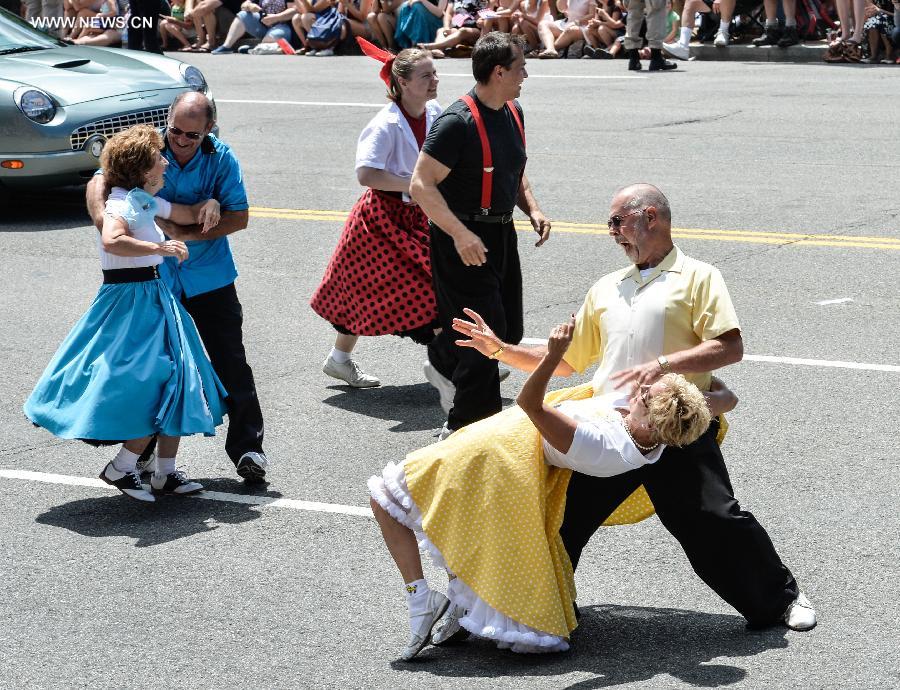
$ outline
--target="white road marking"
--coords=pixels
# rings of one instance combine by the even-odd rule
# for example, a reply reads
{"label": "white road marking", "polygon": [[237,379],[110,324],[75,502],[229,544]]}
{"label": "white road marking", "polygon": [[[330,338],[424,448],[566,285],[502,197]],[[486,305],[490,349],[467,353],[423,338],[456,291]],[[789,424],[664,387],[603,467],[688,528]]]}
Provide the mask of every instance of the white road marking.
{"label": "white road marking", "polygon": [[851,298],[839,298],[833,299],[818,301],[814,303],[821,306],[827,305],[847,303],[855,301]]}
{"label": "white road marking", "polygon": [[[270,508],[285,508],[295,510],[332,513],[366,517],[372,516],[370,508],[335,504],[331,504],[290,499],[238,494],[210,491],[206,491],[190,497],[223,502],[237,503]],[[114,492],[118,490],[97,478],[92,478],[17,470],[0,469],[0,478],[95,488]]]}
{"label": "white road marking", "polygon": [[[747,361],[806,366],[812,366],[832,368],[840,368],[858,370],[900,373],[900,365],[894,365],[826,360],[744,354],[743,361]],[[522,338],[521,345],[545,345],[548,340],[540,338]]]}

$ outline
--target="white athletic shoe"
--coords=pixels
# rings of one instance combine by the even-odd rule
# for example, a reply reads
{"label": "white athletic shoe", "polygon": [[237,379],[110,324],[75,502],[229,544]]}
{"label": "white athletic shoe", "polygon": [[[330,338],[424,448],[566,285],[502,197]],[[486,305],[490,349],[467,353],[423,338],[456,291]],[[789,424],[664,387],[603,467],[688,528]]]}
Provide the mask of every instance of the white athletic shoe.
{"label": "white athletic shoe", "polygon": [[714,45],[717,47],[727,47],[730,42],[730,37],[728,32],[724,30],[720,29],[716,34],[714,41]]}
{"label": "white athletic shoe", "polygon": [[688,60],[690,56],[690,48],[678,42],[673,43],[664,43],[663,48],[666,53],[672,57],[682,60]]}
{"label": "white athletic shoe", "polygon": [[442,593],[432,590],[428,593],[427,612],[411,620],[413,632],[405,648],[401,651],[400,658],[405,661],[411,660],[430,642],[432,629],[448,608],[450,602]]}
{"label": "white athletic shoe", "polygon": [[329,355],[323,364],[322,371],[326,374],[334,378],[344,381],[352,387],[357,388],[367,388],[380,386],[381,382],[377,377],[367,374],[361,370],[354,360],[351,359],[344,363],[338,363]]}
{"label": "white athletic shoe", "polygon": [[438,390],[440,397],[440,405],[444,412],[448,414],[452,408],[456,390],[454,384],[440,373],[427,359],[423,367],[424,375],[427,381]]}
{"label": "white athletic shoe", "polygon": [[460,624],[459,620],[465,615],[466,609],[458,605],[451,605],[435,626],[431,639],[431,643],[436,646],[446,643],[460,641],[467,639],[470,635],[469,631],[465,630]]}
{"label": "white athletic shoe", "polygon": [[811,604],[802,592],[788,608],[783,617],[783,621],[787,627],[793,630],[802,632],[810,630],[816,626],[817,622],[816,613]]}

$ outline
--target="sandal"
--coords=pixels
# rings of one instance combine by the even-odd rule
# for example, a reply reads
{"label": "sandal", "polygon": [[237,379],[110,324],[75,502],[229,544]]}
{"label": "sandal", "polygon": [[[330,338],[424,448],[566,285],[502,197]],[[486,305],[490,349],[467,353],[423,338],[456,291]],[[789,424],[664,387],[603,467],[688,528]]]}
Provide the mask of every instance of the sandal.
{"label": "sandal", "polygon": [[559,53],[555,50],[543,50],[536,56],[540,59],[557,59],[560,57]]}

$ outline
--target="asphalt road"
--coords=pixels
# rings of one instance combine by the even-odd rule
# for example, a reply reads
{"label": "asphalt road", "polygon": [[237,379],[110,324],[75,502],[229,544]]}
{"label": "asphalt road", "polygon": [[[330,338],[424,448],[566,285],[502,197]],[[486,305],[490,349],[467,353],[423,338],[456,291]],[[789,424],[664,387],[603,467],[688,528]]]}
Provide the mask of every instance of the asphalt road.
{"label": "asphalt road", "polygon": [[[722,269],[741,319],[749,359],[721,373],[742,398],[724,449],[738,498],[759,518],[819,612],[820,626],[805,635],[779,629],[753,631],[700,581],[658,519],[599,533],[586,551],[576,579],[584,614],[570,653],[545,657],[519,657],[482,642],[425,651],[414,665],[392,662],[407,635],[400,583],[366,508],[365,479],[390,461],[430,441],[442,418],[435,391],[423,382],[421,348],[392,337],[361,341],[359,362],[385,383],[379,390],[349,391],[319,371],[334,334],[307,304],[341,229],[338,212],[346,212],[360,192],[353,171],[356,137],[383,99],[376,64],[363,58],[191,56],[214,87],[222,135],[241,158],[254,211],[250,228],[233,237],[249,354],[264,409],[272,482],[261,494],[246,490],[234,475],[219,438],[186,440],[180,461],[223,500],[171,499],[146,507],[87,483],[49,483],[16,471],[94,478],[111,453],[56,439],[25,422],[20,407],[61,339],[91,301],[98,283],[95,241],[77,190],[19,197],[0,217],[0,311],[4,320],[0,385],[0,687],[375,688],[736,687],[894,688],[900,683],[897,595],[898,517],[898,288],[900,139],[894,122],[896,70],[816,65],[689,63],[675,74],[629,76],[623,62],[532,62],[522,98],[529,141],[528,177],[558,232],[539,250],[525,232],[521,238],[528,336],[541,337],[576,307],[597,277],[626,263],[602,228],[614,189],[641,179],[659,185],[670,197],[680,247]],[[470,87],[467,61],[441,62],[440,102],[446,104]],[[515,372],[503,388],[511,399],[524,378]],[[343,512],[324,512],[300,501],[328,504]]]}

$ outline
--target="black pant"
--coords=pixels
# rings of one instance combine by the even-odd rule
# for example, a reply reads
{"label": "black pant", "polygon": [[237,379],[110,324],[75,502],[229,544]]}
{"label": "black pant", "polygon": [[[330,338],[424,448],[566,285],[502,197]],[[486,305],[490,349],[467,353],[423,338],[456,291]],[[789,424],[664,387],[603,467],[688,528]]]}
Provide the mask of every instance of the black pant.
{"label": "black pant", "polygon": [[248,364],[242,340],[242,308],[233,283],[225,287],[182,300],[185,307],[194,320],[213,367],[228,393],[227,402],[229,421],[225,447],[228,455],[235,464],[245,452],[261,452],[264,433],[263,420],[251,368]]}
{"label": "black pant", "polygon": [[160,6],[158,0],[130,0],[129,4],[131,15],[127,31],[127,48],[133,50],[142,50],[155,53],[162,54],[159,39],[158,25]]}
{"label": "black pant", "polygon": [[477,267],[464,265],[455,248],[453,241],[445,232],[431,224],[431,263],[439,320],[443,330],[428,347],[429,360],[441,374],[452,381],[457,390],[448,420],[449,429],[454,430],[502,411],[497,361],[486,358],[475,349],[456,346],[454,342],[460,335],[452,329],[452,318],[470,319],[463,311],[464,307],[471,308],[480,314],[495,333],[506,342],[517,344],[523,336],[522,278],[514,226],[510,224],[468,223],[467,227],[481,238],[488,251],[486,265]]}
{"label": "black pant", "polygon": [[560,533],[574,567],[578,563],[582,550],[592,535],[621,502],[643,483],[664,526],[681,544],[694,570],[703,581],[755,626],[776,623],[798,594],[798,586],[791,573],[781,561],[767,533],[751,513],[741,510],[733,491],[724,461],[715,438],[718,431],[718,420],[714,420],[709,430],[694,443],[683,448],[667,447],[657,463],[614,477],[600,478],[573,473],[568,489],[565,516]]}

